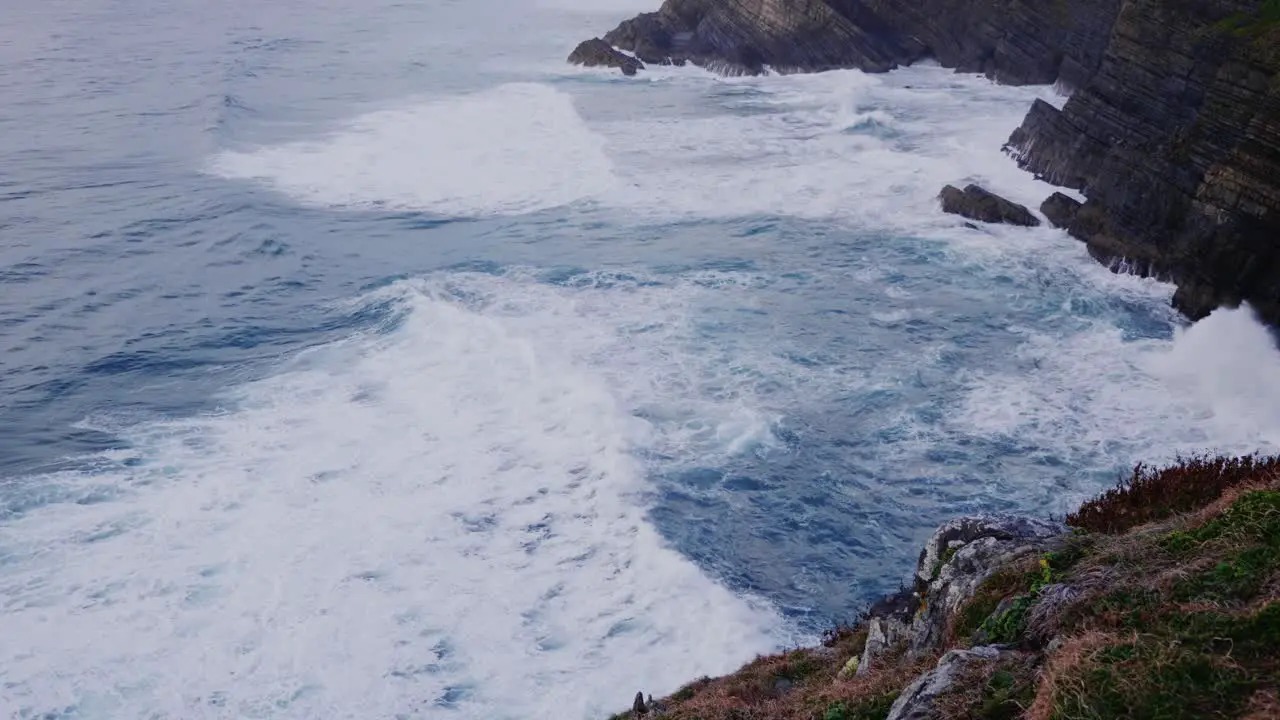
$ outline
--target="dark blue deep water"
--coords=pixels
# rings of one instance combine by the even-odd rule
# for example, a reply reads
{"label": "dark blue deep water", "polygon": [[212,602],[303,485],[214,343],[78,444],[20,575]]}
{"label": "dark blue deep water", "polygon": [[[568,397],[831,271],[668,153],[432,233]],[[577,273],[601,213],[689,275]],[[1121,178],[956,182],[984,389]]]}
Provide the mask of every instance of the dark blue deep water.
{"label": "dark blue deep water", "polygon": [[998,149],[1034,97],[1063,102],[1047,88],[1006,88],[930,66],[892,73],[722,79],[691,69],[657,69],[634,78],[562,65],[567,50],[651,1],[536,0],[415,3],[57,0],[10,6],[0,38],[0,639],[0,716],[24,718],[589,718],[624,705],[638,685],[658,694],[813,634],[899,583],[934,525],[963,512],[1063,513],[1135,462],[1206,449],[1245,453],[1280,446],[1280,361],[1248,309],[1220,312],[1188,330],[1168,307],[1170,286],[1111,274],[1055,229],[971,228],[936,207],[942,184],[977,182],[1034,207],[1051,189],[1023,174]]}

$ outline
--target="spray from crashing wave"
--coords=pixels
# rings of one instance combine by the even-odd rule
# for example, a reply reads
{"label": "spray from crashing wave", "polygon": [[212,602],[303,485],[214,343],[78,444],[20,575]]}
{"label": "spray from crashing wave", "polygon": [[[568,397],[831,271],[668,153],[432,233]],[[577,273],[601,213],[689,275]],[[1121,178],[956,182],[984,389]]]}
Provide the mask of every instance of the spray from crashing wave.
{"label": "spray from crashing wave", "polygon": [[572,203],[608,191],[616,181],[601,137],[589,130],[577,113],[571,96],[542,83],[509,84],[467,95],[426,100],[360,116],[321,139],[219,154],[212,162],[212,171],[227,178],[259,181],[310,205],[345,209],[416,210],[450,217],[527,213]]}
{"label": "spray from crashing wave", "polygon": [[[769,650],[784,638],[772,610],[726,591],[665,545],[642,517],[643,473],[630,451],[654,430],[631,415],[585,358],[618,350],[611,326],[584,324],[578,299],[534,285],[478,278],[473,282],[400,283],[368,300],[395,303],[400,312],[384,329],[307,353],[279,375],[238,389],[226,414],[140,426],[127,433],[135,449],[112,456],[114,468],[96,475],[120,494],[110,501],[47,505],[5,525],[0,545],[6,611],[0,618],[7,711],[61,709],[86,717],[196,716],[383,717],[453,708],[463,717],[584,717],[600,714],[640,682],[661,693],[697,674],[730,670],[747,653]],[[652,321],[656,301],[677,312],[678,299],[641,296],[627,322]]]}

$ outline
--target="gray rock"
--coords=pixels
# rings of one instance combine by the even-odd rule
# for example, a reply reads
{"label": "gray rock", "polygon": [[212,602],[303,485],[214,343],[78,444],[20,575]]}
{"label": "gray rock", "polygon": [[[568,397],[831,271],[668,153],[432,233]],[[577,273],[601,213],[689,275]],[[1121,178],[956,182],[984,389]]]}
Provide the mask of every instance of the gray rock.
{"label": "gray rock", "polygon": [[856,674],[864,675],[874,666],[876,659],[899,642],[909,637],[911,628],[908,623],[897,617],[872,617],[868,622],[868,635],[862,656],[857,667]]}
{"label": "gray rock", "polygon": [[935,578],[935,572],[942,570],[942,559],[948,549],[961,547],[966,544],[982,538],[991,538],[1002,541],[1029,541],[1053,538],[1068,532],[1068,528],[1063,524],[1030,517],[1005,514],[990,514],[955,518],[940,526],[925,544],[919,556],[916,571],[916,580],[927,584]]}
{"label": "gray rock", "polygon": [[619,51],[599,37],[580,43],[568,57],[567,62],[573,64],[591,67],[603,67],[618,68],[626,75],[632,76],[645,67],[640,61]]}
{"label": "gray rock", "polygon": [[906,687],[892,706],[885,720],[944,720],[937,706],[937,699],[951,691],[959,677],[960,670],[972,664],[993,662],[1000,657],[1000,650],[992,646],[981,646],[966,650],[953,650],[943,655],[934,669],[923,674]]}
{"label": "gray rock", "polygon": [[1040,208],[1041,213],[1045,215],[1051,225],[1056,228],[1065,228],[1070,226],[1082,204],[1078,201],[1060,192],[1056,192],[1043,202]]}
{"label": "gray rock", "polygon": [[[914,657],[938,649],[945,637],[949,621],[973,595],[979,585],[997,569],[1026,556],[1040,553],[1061,546],[1068,530],[1064,525],[1033,518],[1008,515],[988,515],[957,518],[941,526],[925,545],[918,562],[916,577],[925,599],[924,608],[914,616],[909,632],[909,651]],[[943,562],[949,550],[955,551]]]}
{"label": "gray rock", "polygon": [[868,614],[868,638],[856,671],[858,675],[867,673],[878,657],[898,643],[908,639],[912,617],[920,605],[921,598],[914,588],[904,587],[899,592],[881,599],[872,606]]}
{"label": "gray rock", "polygon": [[1034,227],[1039,225],[1040,221],[1024,206],[1011,202],[976,185],[970,184],[963,191],[950,185],[944,187],[939,196],[944,212],[960,215],[975,220],[991,223],[1000,223]]}

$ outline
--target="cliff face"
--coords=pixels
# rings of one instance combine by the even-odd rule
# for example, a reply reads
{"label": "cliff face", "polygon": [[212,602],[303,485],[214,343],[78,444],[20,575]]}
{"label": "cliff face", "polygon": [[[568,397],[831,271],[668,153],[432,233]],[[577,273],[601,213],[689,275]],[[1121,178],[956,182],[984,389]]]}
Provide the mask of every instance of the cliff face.
{"label": "cliff face", "polygon": [[1117,20],[1109,47],[1096,75],[1059,110],[1038,102],[1009,142],[1021,165],[1055,183],[1083,190],[1088,200],[1067,227],[1099,260],[1143,274],[1157,274],[1179,285],[1174,305],[1192,318],[1200,318],[1219,305],[1249,301],[1270,323],[1280,323],[1280,34],[1266,25],[1231,29],[1245,18],[1258,18],[1259,3],[1234,0],[1171,3],[1160,0],[1127,0]]}
{"label": "cliff face", "polygon": [[923,57],[926,49],[921,43],[895,30],[863,10],[861,3],[842,3],[842,9],[821,0],[667,0],[658,12],[644,14],[625,22],[603,37],[612,45],[635,53],[640,60],[654,64],[681,64],[689,62],[730,74],[759,74],[768,65],[781,72],[815,71],[852,66],[871,72],[882,72]]}
{"label": "cliff face", "polygon": [[1073,95],[1062,111],[1037,101],[1007,146],[1023,166],[1054,183],[1081,190],[1089,201],[1065,221],[1069,232],[1088,243],[1091,254],[1114,269],[1161,276],[1179,285],[1174,304],[1191,318],[1200,318],[1219,305],[1249,301],[1271,324],[1280,324],[1280,0],[667,0],[659,10],[624,22],[604,39],[649,64],[696,64],[725,73],[816,71],[844,67],[879,73],[929,56],[960,71],[978,72],[1008,84],[1056,83]]}
{"label": "cliff face", "polygon": [[1017,84],[1061,82],[1074,88],[1098,68],[1120,0],[923,0],[915,3],[902,0],[666,0],[659,11],[627,20],[603,38],[620,49],[634,52],[641,61],[657,64],[690,62],[727,73],[756,74],[768,66],[782,72],[851,68],[880,73],[931,55],[947,66],[988,75],[1002,82]]}

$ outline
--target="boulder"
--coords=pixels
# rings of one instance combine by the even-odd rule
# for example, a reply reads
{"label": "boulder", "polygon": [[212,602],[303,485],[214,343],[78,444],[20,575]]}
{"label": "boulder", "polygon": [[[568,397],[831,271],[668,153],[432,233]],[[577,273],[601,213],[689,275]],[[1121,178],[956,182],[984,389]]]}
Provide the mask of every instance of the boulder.
{"label": "boulder", "polygon": [[1040,211],[1049,221],[1050,225],[1056,228],[1068,228],[1074,219],[1082,204],[1078,201],[1060,192],[1055,192],[1041,204]]}
{"label": "boulder", "polygon": [[644,68],[643,63],[637,59],[619,51],[599,37],[580,43],[568,57],[566,61],[572,64],[590,67],[607,67],[620,69],[625,75],[632,76],[639,70]]}
{"label": "boulder", "polygon": [[908,639],[913,615],[920,604],[920,595],[912,588],[904,588],[897,593],[884,598],[873,605],[868,614],[868,634],[863,653],[855,668],[856,674],[863,675],[870,672],[879,657],[899,643]]}
{"label": "boulder", "polygon": [[950,185],[945,186],[939,196],[944,212],[961,215],[968,218],[989,223],[1001,223],[1032,227],[1040,225],[1040,221],[1024,206],[1011,202],[976,185],[970,184],[963,190]]}
{"label": "boulder", "polygon": [[916,581],[925,602],[923,608],[914,615],[909,632],[909,655],[921,656],[939,648],[945,639],[949,621],[974,594],[979,585],[997,569],[1027,556],[1043,553],[1061,545],[1069,530],[1062,524],[1026,517],[1007,515],[986,515],[959,518],[942,525],[926,544],[920,555],[916,572]]}
{"label": "boulder", "polygon": [[891,707],[885,720],[945,720],[945,716],[937,706],[937,699],[952,692],[962,670],[968,665],[991,663],[1000,657],[1000,650],[993,646],[980,646],[967,650],[953,650],[943,655],[934,669],[923,674],[905,688]]}

